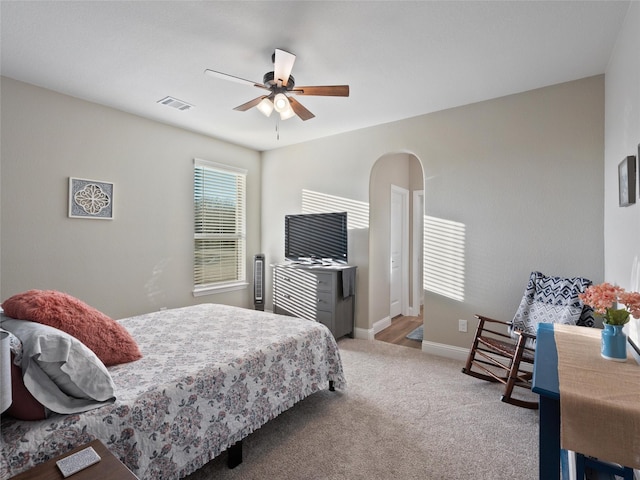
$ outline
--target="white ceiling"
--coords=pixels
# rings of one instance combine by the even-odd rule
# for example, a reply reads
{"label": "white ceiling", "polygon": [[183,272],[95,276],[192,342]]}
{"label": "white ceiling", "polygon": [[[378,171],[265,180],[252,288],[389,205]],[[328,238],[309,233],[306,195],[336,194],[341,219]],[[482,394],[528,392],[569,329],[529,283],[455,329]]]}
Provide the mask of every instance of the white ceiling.
{"label": "white ceiling", "polygon": [[[262,151],[475,102],[603,73],[629,6],[630,1],[254,1],[0,1],[2,75]],[[298,100],[317,116],[305,122],[296,117],[280,122],[280,139],[276,135],[276,115],[266,119],[256,108],[241,113],[231,109],[262,94],[263,90],[251,86],[208,77],[202,73],[209,68],[261,83],[264,73],[272,70],[271,55],[276,47],[298,55],[292,71],[297,85],[350,84],[350,98],[298,96]],[[172,96],[196,106],[188,111],[179,111],[156,103],[166,96]]]}

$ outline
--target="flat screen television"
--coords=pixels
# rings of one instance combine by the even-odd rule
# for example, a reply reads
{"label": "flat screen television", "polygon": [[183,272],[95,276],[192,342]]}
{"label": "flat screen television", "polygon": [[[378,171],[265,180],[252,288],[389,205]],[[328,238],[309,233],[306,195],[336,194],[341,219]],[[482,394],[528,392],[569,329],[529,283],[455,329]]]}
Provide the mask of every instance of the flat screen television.
{"label": "flat screen television", "polygon": [[347,264],[348,259],[347,212],[333,212],[331,213],[285,215],[285,258],[291,261],[314,262],[328,261]]}

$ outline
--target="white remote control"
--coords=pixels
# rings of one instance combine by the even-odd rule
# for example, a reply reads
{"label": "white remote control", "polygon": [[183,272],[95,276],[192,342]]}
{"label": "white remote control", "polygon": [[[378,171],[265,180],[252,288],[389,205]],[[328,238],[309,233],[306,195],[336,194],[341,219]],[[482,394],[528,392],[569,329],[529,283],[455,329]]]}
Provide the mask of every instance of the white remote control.
{"label": "white remote control", "polygon": [[70,476],[100,461],[101,458],[92,447],[88,447],[60,460],[56,461],[58,467],[65,478]]}

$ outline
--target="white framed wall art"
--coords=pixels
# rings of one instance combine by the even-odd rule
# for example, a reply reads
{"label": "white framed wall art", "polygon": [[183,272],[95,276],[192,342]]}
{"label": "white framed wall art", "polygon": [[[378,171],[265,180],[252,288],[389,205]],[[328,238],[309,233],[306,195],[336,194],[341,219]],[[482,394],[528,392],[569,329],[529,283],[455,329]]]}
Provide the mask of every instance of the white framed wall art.
{"label": "white framed wall art", "polygon": [[68,216],[71,218],[80,218],[103,219],[109,220],[113,219],[113,199],[114,183],[69,177],[69,207]]}

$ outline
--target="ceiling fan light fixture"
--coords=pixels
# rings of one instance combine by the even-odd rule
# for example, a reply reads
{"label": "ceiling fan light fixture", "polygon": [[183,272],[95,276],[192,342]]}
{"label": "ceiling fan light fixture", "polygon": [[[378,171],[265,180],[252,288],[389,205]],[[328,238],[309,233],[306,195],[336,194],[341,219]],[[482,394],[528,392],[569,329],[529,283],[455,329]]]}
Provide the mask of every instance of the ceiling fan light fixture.
{"label": "ceiling fan light fixture", "polygon": [[268,98],[264,98],[256,107],[257,109],[267,117],[269,117],[273,111],[274,109],[274,105],[270,99]]}
{"label": "ceiling fan light fixture", "polygon": [[279,93],[275,95],[273,100],[273,104],[276,111],[282,114],[285,111],[291,109],[290,103],[287,97],[283,93]]}
{"label": "ceiling fan light fixture", "polygon": [[292,109],[290,105],[289,104],[288,108],[280,112],[279,111],[281,120],[285,120],[293,117],[295,114],[294,110]]}

